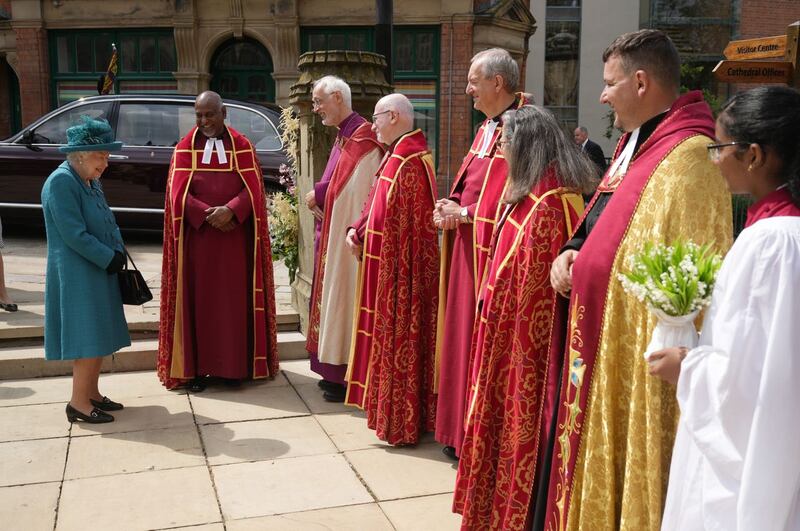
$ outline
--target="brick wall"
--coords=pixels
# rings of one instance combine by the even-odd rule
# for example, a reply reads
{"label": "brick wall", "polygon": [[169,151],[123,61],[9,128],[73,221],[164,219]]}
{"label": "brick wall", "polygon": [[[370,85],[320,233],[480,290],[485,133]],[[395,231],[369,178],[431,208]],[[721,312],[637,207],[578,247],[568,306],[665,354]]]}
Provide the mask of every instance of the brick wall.
{"label": "brick wall", "polygon": [[788,25],[800,19],[800,1],[796,0],[743,0],[741,4],[740,28],[740,38],[743,39],[763,37],[784,34]]}
{"label": "brick wall", "polygon": [[21,99],[22,127],[26,126],[50,109],[49,82],[50,78],[49,73],[46,30],[39,28],[23,28],[15,28],[16,34],[16,45],[18,61],[18,71]]}
{"label": "brick wall", "polygon": [[[437,169],[439,196],[444,197],[449,191],[449,186],[470,146],[472,139],[471,118],[472,100],[465,92],[467,76],[472,55],[473,23],[469,21],[465,22],[454,21],[452,28],[452,67],[451,63],[451,27],[449,21],[443,23],[441,33],[439,146],[439,161]],[[451,71],[452,73],[452,95],[449,94]]]}
{"label": "brick wall", "polygon": [[0,139],[10,136],[11,132],[10,95],[10,81],[8,77],[8,72],[9,68],[3,58],[0,58]]}

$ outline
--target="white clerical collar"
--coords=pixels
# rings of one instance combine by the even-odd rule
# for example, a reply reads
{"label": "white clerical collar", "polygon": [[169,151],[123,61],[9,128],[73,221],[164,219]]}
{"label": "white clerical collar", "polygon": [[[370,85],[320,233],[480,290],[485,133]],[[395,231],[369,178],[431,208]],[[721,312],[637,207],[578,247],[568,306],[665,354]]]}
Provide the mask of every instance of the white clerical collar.
{"label": "white clerical collar", "polygon": [[484,126],[484,133],[482,139],[482,144],[478,154],[478,158],[483,158],[486,156],[487,152],[491,145],[492,140],[495,132],[498,126],[498,122],[492,120],[488,120]]}
{"label": "white clerical collar", "polygon": [[227,159],[223,141],[219,138],[213,138],[209,137],[206,142],[201,162],[208,165],[211,161],[212,151],[216,151],[219,164],[227,164]]}
{"label": "white clerical collar", "polygon": [[607,175],[612,178],[619,171],[620,175],[624,176],[627,172],[630,162],[634,154],[635,149],[639,136],[640,128],[636,128],[630,135],[627,144],[619,156],[612,165]]}

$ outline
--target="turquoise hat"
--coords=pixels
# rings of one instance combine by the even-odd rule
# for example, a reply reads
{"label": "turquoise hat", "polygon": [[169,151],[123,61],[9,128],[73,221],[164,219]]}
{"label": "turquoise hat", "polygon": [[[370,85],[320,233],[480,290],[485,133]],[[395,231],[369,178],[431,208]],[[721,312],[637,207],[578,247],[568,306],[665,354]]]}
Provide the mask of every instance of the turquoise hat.
{"label": "turquoise hat", "polygon": [[112,129],[108,122],[103,119],[93,119],[84,115],[80,117],[82,123],[69,127],[66,132],[68,144],[59,147],[59,151],[66,153],[80,151],[119,151],[122,147],[123,143],[120,141],[114,141],[114,137]]}

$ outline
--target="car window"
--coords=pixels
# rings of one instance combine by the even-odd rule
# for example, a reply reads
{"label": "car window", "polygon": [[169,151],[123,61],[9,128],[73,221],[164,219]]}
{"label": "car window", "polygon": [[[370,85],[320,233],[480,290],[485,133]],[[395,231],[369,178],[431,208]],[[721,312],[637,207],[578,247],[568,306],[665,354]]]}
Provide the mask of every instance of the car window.
{"label": "car window", "polygon": [[43,123],[34,129],[32,139],[35,144],[67,144],[66,129],[80,122],[80,117],[84,115],[94,119],[103,118],[107,120],[112,106],[112,102],[98,102],[75,107],[60,113],[47,120]]}
{"label": "car window", "polygon": [[257,150],[264,150],[273,151],[281,149],[281,141],[275,126],[261,114],[248,109],[241,108],[228,105],[226,122],[239,132],[245,135],[251,142]]}
{"label": "car window", "polygon": [[[170,147],[175,146],[182,136],[186,134],[194,121],[194,111],[192,106],[174,103],[121,102],[117,124],[117,139],[130,146],[163,146]],[[185,130],[181,127],[188,124]]]}

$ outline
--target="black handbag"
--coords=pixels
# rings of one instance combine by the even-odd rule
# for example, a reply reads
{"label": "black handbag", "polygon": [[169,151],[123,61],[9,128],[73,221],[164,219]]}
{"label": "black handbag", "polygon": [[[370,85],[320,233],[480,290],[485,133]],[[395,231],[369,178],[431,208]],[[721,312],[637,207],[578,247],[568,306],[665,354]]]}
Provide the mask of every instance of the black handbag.
{"label": "black handbag", "polygon": [[[124,250],[127,259],[123,268],[117,275],[123,304],[130,305],[141,305],[152,300],[153,296],[142,275],[136,266],[126,248]],[[133,268],[128,270],[128,259]]]}

